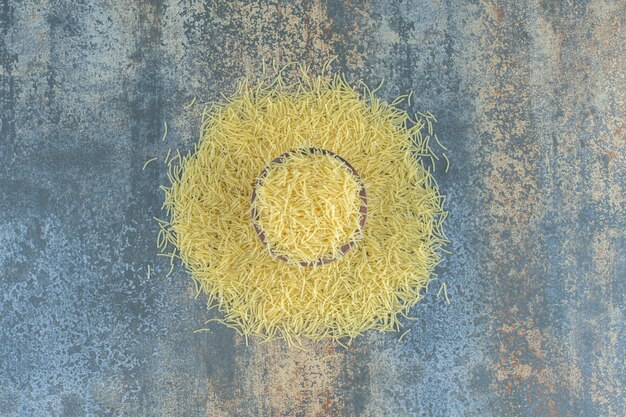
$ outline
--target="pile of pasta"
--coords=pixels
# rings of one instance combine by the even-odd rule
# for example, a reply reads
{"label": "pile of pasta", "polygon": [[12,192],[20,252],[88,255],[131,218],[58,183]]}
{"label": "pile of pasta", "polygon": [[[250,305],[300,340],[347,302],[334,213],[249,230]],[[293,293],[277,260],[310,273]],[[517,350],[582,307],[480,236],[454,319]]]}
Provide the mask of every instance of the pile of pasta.
{"label": "pile of pasta", "polygon": [[[299,75],[287,82],[279,70],[271,80],[254,84],[244,79],[231,96],[204,109],[201,136],[195,150],[170,162],[164,204],[169,219],[160,222],[159,247],[173,258],[179,257],[197,284],[197,291],[208,298],[208,308],[219,308],[218,321],[247,337],[253,335],[267,340],[282,338],[294,345],[304,338],[350,341],[367,330],[397,331],[413,305],[423,298],[446,241],[442,226],[445,218],[444,199],[426,162],[433,161],[431,114],[411,116],[397,105],[411,98],[405,95],[388,104],[365,86],[351,86],[342,75],[311,76],[305,68],[300,68]],[[320,152],[301,152],[297,150],[324,150]]]}

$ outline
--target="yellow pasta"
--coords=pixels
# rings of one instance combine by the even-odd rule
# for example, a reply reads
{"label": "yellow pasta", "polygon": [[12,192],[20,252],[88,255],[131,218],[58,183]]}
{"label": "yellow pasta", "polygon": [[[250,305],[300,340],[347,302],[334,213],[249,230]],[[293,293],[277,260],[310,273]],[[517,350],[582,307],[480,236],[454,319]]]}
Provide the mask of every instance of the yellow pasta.
{"label": "yellow pasta", "polygon": [[308,266],[324,260],[334,260],[343,256],[342,247],[356,241],[360,236],[363,204],[360,193],[363,187],[359,180],[343,162],[332,155],[322,154],[317,149],[301,149],[289,154],[279,162],[270,164],[262,181],[258,181],[253,206],[257,218],[255,222],[264,235],[266,244],[273,254],[289,262]]}
{"label": "yellow pasta", "polygon": [[[433,156],[426,137],[421,136],[424,125],[431,136],[433,115],[425,112],[423,121],[411,122],[406,112],[377,98],[366,86],[360,91],[348,84],[342,76],[311,76],[303,66],[296,81],[286,82],[279,69],[271,83],[242,81],[232,95],[204,110],[200,140],[193,152],[170,159],[168,169],[169,186],[165,190],[164,208],[170,219],[160,222],[159,248],[180,258],[202,293],[208,297],[208,308],[219,307],[220,321],[247,339],[252,335],[267,341],[279,337],[296,346],[303,337],[314,339],[332,338],[339,343],[350,341],[366,330],[397,331],[401,326],[399,318],[407,316],[410,308],[422,298],[434,268],[440,261],[440,250],[446,241],[442,226],[446,215],[438,186],[422,160]],[[363,228],[360,222],[363,216],[361,189],[367,192],[367,217]],[[333,155],[341,157],[357,172],[357,176]],[[260,240],[256,226],[265,233],[266,241]],[[318,259],[332,259],[332,263],[316,264]],[[309,149],[323,150],[328,153],[300,152]],[[347,243],[353,243],[349,251],[340,249]],[[276,158],[287,153],[288,157],[277,162]]]}
{"label": "yellow pasta", "polygon": [[154,161],[158,159],[157,157],[152,157],[154,158],[151,158],[146,161],[145,162],[142,168],[142,170],[145,170],[148,165],[149,164]]}

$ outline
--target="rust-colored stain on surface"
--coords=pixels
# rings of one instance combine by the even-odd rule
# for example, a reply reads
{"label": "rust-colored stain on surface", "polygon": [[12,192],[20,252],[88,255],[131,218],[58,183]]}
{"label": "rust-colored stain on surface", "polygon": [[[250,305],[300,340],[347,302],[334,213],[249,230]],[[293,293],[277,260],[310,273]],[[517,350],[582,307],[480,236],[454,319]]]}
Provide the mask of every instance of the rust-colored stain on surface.
{"label": "rust-colored stain on surface", "polygon": [[[502,2],[490,0],[467,2],[378,0],[337,2],[315,0],[286,2],[192,1],[27,2],[0,0],[0,259],[0,416],[96,415],[178,416],[624,416],[624,302],[626,267],[626,108],[624,27],[625,3],[617,0]],[[245,341],[231,330],[206,321],[219,312],[207,312],[182,268],[166,279],[169,262],[156,257],[154,217],[162,216],[159,184],[167,182],[162,161],[169,148],[193,149],[204,104],[231,90],[240,77],[261,77],[263,63],[299,61],[317,71],[328,58],[336,55],[335,68],[375,86],[384,78],[379,94],[387,99],[414,90],[412,111],[429,109],[439,120],[436,129],[453,164],[447,174],[440,165],[434,173],[447,197],[449,250],[426,299],[414,308],[407,335],[367,333],[346,350],[329,342],[305,344],[302,351],[279,342]],[[441,282],[446,282],[451,304],[435,296]],[[155,155],[160,159],[141,171],[144,162]],[[161,141],[165,121],[169,127],[167,141]],[[183,108],[196,95],[196,105]]]}

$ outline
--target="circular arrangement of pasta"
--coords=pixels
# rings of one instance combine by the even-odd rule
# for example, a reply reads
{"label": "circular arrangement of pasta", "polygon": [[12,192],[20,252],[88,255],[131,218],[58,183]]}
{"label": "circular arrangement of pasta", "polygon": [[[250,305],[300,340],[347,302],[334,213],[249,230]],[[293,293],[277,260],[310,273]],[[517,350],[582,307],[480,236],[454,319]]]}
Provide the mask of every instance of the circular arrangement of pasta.
{"label": "circular arrangement of pasta", "polygon": [[257,336],[264,339],[283,338],[290,344],[299,343],[301,338],[350,340],[368,330],[395,331],[401,328],[401,316],[407,316],[411,307],[422,299],[446,241],[442,227],[445,216],[442,196],[426,162],[432,160],[430,115],[412,117],[397,106],[407,95],[390,104],[378,98],[366,86],[353,87],[341,76],[311,76],[304,70],[288,83],[279,71],[271,82],[241,82],[230,97],[205,109],[201,129],[201,138],[194,151],[170,163],[169,178],[172,184],[164,188],[168,220],[162,222],[158,245],[181,260],[197,284],[198,294],[207,295],[209,308],[218,307],[220,322],[245,336]]}
{"label": "circular arrangement of pasta", "polygon": [[304,148],[286,152],[272,161],[259,177],[252,194],[252,220],[258,236],[271,254],[284,261],[305,266],[320,266],[337,260],[354,247],[362,235],[367,215],[367,199],[365,189],[359,174],[345,159],[327,150],[315,148]]}

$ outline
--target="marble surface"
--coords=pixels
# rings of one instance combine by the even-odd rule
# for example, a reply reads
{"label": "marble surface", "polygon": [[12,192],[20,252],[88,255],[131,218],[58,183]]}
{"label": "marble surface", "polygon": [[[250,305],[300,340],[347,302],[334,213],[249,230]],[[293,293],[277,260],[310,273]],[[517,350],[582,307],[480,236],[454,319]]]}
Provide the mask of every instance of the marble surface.
{"label": "marble surface", "polygon": [[[624,325],[626,266],[626,172],[625,3],[621,1],[345,1],[146,1],[0,0],[0,416],[28,416],[625,416]],[[304,350],[290,349],[281,342],[245,344],[233,331],[212,323],[210,332],[193,333],[211,316],[202,299],[194,299],[191,281],[181,266],[167,279],[168,260],[156,256],[157,225],[151,217],[162,215],[160,184],[167,183],[164,166],[159,162],[140,168],[153,155],[162,158],[171,146],[190,150],[197,138],[202,104],[230,91],[240,77],[258,77],[262,60],[299,61],[316,68],[336,54],[336,68],[373,85],[385,78],[379,95],[389,100],[412,89],[417,108],[431,111],[438,119],[437,132],[448,148],[452,168],[435,172],[447,200],[450,254],[437,270],[452,300],[448,306],[433,290],[412,311],[418,318],[401,342],[398,334],[365,333],[347,350],[328,342],[305,344]],[[194,107],[182,108],[195,95]],[[170,133],[161,141],[165,122]],[[148,279],[147,264],[155,271]]]}

